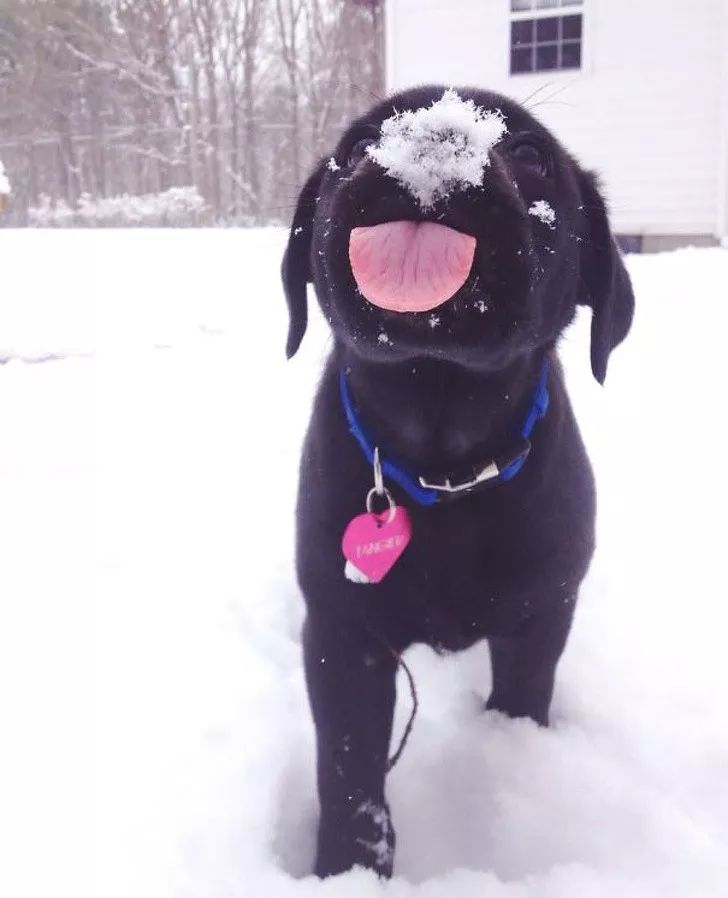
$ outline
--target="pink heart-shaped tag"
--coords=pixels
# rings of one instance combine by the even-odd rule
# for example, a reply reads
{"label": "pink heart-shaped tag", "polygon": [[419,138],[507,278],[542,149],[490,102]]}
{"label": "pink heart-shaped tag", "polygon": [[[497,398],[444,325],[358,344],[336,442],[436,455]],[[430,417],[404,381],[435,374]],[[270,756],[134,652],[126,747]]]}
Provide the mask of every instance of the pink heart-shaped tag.
{"label": "pink heart-shaped tag", "polygon": [[402,554],[411,539],[411,522],[405,507],[398,506],[379,514],[368,512],[360,515],[351,520],[346,529],[342,539],[342,549],[347,562],[345,569],[345,576],[354,582],[368,583],[378,583],[383,579]]}

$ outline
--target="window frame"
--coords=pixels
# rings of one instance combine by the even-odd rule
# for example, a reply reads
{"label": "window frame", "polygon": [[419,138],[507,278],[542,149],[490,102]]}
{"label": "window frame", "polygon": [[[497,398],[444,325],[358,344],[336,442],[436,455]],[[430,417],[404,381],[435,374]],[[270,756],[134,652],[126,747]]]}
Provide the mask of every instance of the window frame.
{"label": "window frame", "polygon": [[[508,77],[547,76],[554,78],[573,76],[587,73],[589,61],[586,51],[589,44],[587,36],[587,0],[559,0],[558,5],[539,8],[535,7],[536,0],[530,0],[534,5],[532,9],[511,10],[511,0],[507,0],[509,16],[508,41]],[[532,58],[535,66],[535,55],[539,46],[557,46],[558,61],[561,59],[562,48],[565,43],[580,43],[580,65],[567,68],[533,68],[521,71],[512,71],[512,58],[513,50],[518,48],[512,41],[512,26],[514,22],[548,19],[558,19],[576,14],[581,17],[581,37],[577,39],[565,39],[560,36],[553,42],[538,43],[534,29],[533,42],[525,45],[533,54]]]}

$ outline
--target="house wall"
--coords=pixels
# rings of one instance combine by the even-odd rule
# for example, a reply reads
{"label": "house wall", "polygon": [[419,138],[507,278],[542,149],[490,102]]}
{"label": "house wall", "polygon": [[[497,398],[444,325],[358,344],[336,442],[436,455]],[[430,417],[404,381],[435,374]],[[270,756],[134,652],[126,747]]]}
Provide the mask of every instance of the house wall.
{"label": "house wall", "polygon": [[387,0],[387,55],[389,88],[396,89],[430,81],[452,85],[477,84],[506,94],[526,103],[585,165],[600,172],[616,230],[626,234],[727,236],[728,212],[728,0],[585,0],[582,70],[509,75],[510,0]]}

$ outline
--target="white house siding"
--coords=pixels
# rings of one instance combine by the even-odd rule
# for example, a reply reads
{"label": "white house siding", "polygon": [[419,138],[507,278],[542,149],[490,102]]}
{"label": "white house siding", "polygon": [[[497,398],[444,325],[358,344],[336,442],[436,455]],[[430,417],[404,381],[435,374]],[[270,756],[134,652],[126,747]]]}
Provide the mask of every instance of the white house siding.
{"label": "white house siding", "polygon": [[728,0],[585,0],[582,70],[509,75],[510,0],[387,0],[387,56],[389,88],[396,89],[426,82],[481,85],[521,100],[543,87],[527,105],[588,166],[601,173],[616,230],[625,234],[664,235],[726,235],[728,192],[728,66]]}

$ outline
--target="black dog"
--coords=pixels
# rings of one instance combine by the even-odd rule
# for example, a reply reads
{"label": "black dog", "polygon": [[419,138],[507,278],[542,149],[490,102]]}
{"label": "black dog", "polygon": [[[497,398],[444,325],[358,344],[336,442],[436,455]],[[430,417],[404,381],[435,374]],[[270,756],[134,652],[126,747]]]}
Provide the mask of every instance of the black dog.
{"label": "black dog", "polygon": [[[595,500],[592,474],[565,389],[554,346],[580,304],[592,307],[591,362],[594,376],[603,383],[610,353],[629,331],[634,303],[630,282],[614,242],[596,182],[529,113],[508,98],[471,88],[457,91],[481,110],[499,110],[507,131],[490,149],[481,185],[448,184],[429,204],[372,157],[383,121],[403,111],[428,108],[442,97],[444,88],[426,87],[393,96],[348,128],[331,160],[322,162],[303,187],[281,271],[290,312],[289,357],[295,353],[307,327],[306,284],[311,281],[334,334],[334,348],[320,384],[303,453],[297,515],[297,571],[308,609],[304,634],[305,670],[317,736],[320,821],[315,872],[324,877],[360,864],[391,876],[395,840],[384,789],[392,725],[398,655],[415,642],[424,642],[438,650],[460,650],[486,638],[491,652],[493,687],[486,707],[547,724],[556,667],[570,628],[578,590],[593,553]],[[391,223],[438,223],[453,239],[476,238],[472,267],[454,296],[433,312],[392,310],[365,299],[354,276],[351,231]],[[372,449],[381,452],[384,483],[397,505],[405,507],[412,524],[411,542],[380,583],[353,582],[342,552],[342,535],[352,519],[361,514],[374,482]],[[460,139],[455,124],[441,134],[443,141]],[[375,523],[386,529],[389,520],[385,502]],[[392,549],[373,540],[363,553]]]}

